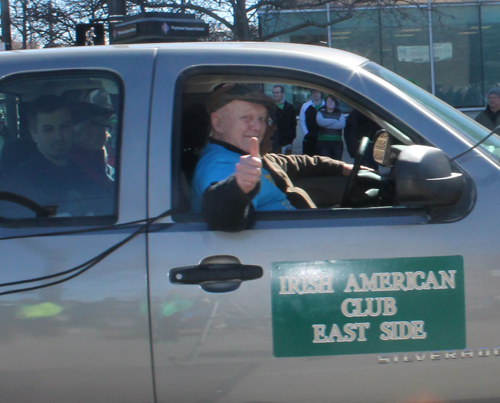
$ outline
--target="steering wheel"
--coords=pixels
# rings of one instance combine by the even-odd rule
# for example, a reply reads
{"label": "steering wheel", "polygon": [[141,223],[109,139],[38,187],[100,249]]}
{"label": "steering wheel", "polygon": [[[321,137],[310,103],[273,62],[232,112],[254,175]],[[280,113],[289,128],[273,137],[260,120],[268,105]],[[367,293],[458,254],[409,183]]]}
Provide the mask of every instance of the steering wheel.
{"label": "steering wheel", "polygon": [[358,175],[363,159],[368,148],[369,142],[369,138],[365,136],[361,139],[354,161],[353,167],[350,173],[345,190],[341,203],[341,207],[349,207],[349,203],[352,199],[352,195],[357,183]]}
{"label": "steering wheel", "polygon": [[5,191],[0,191],[0,200],[7,201],[20,205],[27,208],[35,213],[37,217],[48,217],[52,214],[50,210],[40,205],[28,198],[17,194]]}

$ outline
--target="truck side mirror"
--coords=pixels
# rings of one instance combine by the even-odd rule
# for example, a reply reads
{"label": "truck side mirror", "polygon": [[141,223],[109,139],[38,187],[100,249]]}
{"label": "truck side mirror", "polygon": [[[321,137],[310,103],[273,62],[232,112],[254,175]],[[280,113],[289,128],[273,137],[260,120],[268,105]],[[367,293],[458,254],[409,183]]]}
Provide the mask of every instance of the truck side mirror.
{"label": "truck side mirror", "polygon": [[461,173],[453,173],[450,161],[446,154],[441,150],[433,147],[418,145],[410,145],[401,150],[395,163],[394,169],[394,173],[396,192],[398,200],[401,205],[412,206],[441,206],[452,205],[458,202],[464,187],[464,181]]}

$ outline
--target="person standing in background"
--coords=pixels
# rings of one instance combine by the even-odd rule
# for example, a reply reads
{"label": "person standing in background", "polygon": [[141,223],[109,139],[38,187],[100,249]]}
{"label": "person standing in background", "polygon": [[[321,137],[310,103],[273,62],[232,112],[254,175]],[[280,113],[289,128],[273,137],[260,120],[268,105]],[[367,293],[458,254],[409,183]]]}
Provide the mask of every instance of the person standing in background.
{"label": "person standing in background", "polygon": [[324,105],[324,101],[322,99],[322,91],[311,89],[311,100],[303,104],[300,111],[299,119],[304,136],[303,143],[303,155],[315,156],[316,152],[316,145],[319,126],[317,123],[316,118],[317,111]]}
{"label": "person standing in background", "polygon": [[342,160],[342,157],[344,145],[342,138],[342,131],[345,126],[345,118],[337,105],[337,101],[331,94],[326,97],[325,105],[318,110],[316,120],[319,126],[317,146],[316,149],[317,155],[326,156],[338,160]]}
{"label": "person standing in background", "polygon": [[272,149],[274,153],[287,154],[292,154],[292,143],[296,136],[296,128],[297,124],[296,117],[296,113],[293,105],[284,100],[284,87],[281,85],[274,85],[272,92],[273,98],[276,103],[276,109],[273,120],[277,128],[277,129],[273,137],[273,145]]}
{"label": "person standing in background", "polygon": [[478,114],[478,115],[475,119],[476,121],[487,128],[492,131],[498,126],[500,125],[500,88],[495,87],[488,92],[487,96],[488,104],[484,111]]}
{"label": "person standing in background", "polygon": [[378,166],[373,157],[373,151],[375,136],[378,131],[382,129],[377,123],[356,109],[353,109],[346,119],[346,124],[344,130],[344,139],[349,156],[354,159],[358,151],[361,140],[364,136],[369,138],[369,142],[362,161],[362,165],[378,170]]}

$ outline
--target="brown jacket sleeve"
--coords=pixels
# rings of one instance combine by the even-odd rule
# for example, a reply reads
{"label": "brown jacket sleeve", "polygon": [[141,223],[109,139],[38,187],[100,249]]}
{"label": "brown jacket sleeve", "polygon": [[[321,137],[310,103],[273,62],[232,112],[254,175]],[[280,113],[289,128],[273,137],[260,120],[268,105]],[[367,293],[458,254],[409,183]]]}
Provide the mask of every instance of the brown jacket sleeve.
{"label": "brown jacket sleeve", "polygon": [[305,155],[285,155],[268,153],[264,157],[265,159],[278,165],[285,171],[292,181],[301,178],[313,176],[341,176],[343,170],[344,162],[335,160],[329,157],[317,156],[312,157]]}

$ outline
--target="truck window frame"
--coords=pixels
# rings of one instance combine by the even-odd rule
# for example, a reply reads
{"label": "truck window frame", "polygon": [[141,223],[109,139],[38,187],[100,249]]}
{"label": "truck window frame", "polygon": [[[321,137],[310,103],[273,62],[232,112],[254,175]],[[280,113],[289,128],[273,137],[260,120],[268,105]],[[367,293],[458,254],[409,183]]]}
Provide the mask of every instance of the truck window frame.
{"label": "truck window frame", "polygon": [[[172,183],[171,204],[174,210],[173,221],[179,223],[199,223],[206,226],[200,213],[186,212],[185,197],[181,184],[183,174],[181,169],[182,143],[182,107],[184,99],[184,89],[187,82],[194,77],[199,76],[241,77],[240,83],[248,82],[249,76],[258,82],[290,83],[333,93],[352,106],[369,111],[405,134],[414,144],[431,145],[425,138],[405,123],[369,99],[354,91],[342,83],[329,78],[302,71],[275,67],[234,65],[236,66],[197,66],[186,69],[177,79],[174,93],[175,97],[173,115],[175,119],[172,123]],[[258,229],[297,226],[304,227],[321,225],[336,226],[343,226],[346,219],[359,219],[355,225],[399,225],[426,224],[457,221],[466,216],[471,209],[470,205],[475,199],[475,188],[469,175],[455,163],[461,172],[465,174],[467,185],[465,190],[471,194],[455,206],[440,209],[432,216],[426,207],[389,206],[377,207],[314,209],[287,211],[259,211],[254,213],[254,224],[252,228]]]}
{"label": "truck window frame", "polygon": [[116,105],[113,103],[113,110],[117,116],[116,129],[117,136],[116,145],[114,198],[113,214],[98,216],[58,217],[57,216],[49,217],[11,218],[0,217],[0,227],[11,228],[32,228],[55,227],[88,226],[97,226],[110,225],[116,223],[119,217],[120,191],[120,179],[121,153],[123,130],[123,121],[125,98],[125,86],[121,77],[114,71],[107,69],[93,69],[84,68],[80,69],[64,69],[21,72],[8,75],[4,77],[0,80],[0,92],[3,92],[3,88],[10,86],[18,82],[33,80],[69,80],[73,78],[81,80],[89,79],[100,80],[110,80],[117,88]]}

